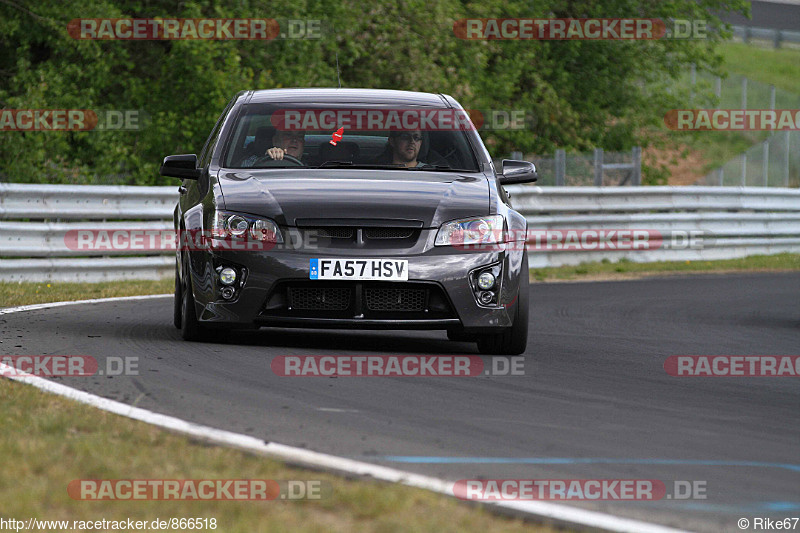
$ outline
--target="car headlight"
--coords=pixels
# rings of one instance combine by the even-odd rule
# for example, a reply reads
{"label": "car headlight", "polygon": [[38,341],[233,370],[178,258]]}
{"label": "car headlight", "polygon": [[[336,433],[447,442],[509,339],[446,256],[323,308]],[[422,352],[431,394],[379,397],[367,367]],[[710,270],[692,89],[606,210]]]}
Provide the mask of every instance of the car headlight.
{"label": "car headlight", "polygon": [[[265,219],[258,219],[253,221],[250,227],[250,234],[253,239],[268,242],[283,242],[277,226],[273,221]],[[280,238],[280,240],[275,240]]]}
{"label": "car headlight", "polygon": [[249,224],[248,220],[243,217],[239,215],[235,215],[228,217],[225,224],[228,231],[231,235],[238,237],[244,235],[247,231]]}
{"label": "car headlight", "polygon": [[501,214],[487,217],[478,217],[447,222],[441,226],[437,234],[435,242],[435,246],[485,244],[491,244],[503,242],[504,219]]}
{"label": "car headlight", "polygon": [[249,233],[250,237],[259,241],[265,242],[284,243],[282,235],[276,223],[269,219],[248,215],[223,211],[216,211],[214,218],[212,230],[212,237],[222,239],[234,237],[245,237]]}

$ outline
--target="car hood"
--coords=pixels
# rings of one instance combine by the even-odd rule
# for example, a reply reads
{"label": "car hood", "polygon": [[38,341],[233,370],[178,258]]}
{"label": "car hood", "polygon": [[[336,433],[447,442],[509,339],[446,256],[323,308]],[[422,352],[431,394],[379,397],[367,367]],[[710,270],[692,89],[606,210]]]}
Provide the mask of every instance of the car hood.
{"label": "car hood", "polygon": [[218,182],[224,198],[225,209],[269,217],[286,226],[332,223],[343,219],[380,220],[426,228],[437,227],[446,221],[466,217],[488,215],[490,206],[488,181],[484,175],[440,172],[350,169],[297,169],[283,170],[272,169],[247,171],[220,171]]}

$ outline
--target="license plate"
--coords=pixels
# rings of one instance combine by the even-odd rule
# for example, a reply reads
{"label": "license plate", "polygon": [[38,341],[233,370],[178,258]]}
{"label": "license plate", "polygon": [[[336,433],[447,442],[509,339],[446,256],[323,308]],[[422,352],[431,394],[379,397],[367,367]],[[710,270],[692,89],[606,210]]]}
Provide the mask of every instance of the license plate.
{"label": "license plate", "polygon": [[324,280],[370,280],[393,281],[408,281],[408,260],[402,259],[342,259],[312,258],[310,262],[309,278]]}

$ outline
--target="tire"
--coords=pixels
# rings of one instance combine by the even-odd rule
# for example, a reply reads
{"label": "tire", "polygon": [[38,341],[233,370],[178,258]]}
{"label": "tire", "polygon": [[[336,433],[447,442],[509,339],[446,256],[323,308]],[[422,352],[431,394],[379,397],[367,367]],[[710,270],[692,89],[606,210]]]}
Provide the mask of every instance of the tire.
{"label": "tire", "polygon": [[[205,339],[205,328],[202,327],[197,319],[195,301],[193,296],[190,277],[185,267],[181,293],[181,335],[184,341],[201,341]],[[184,261],[184,265],[188,264]]]}
{"label": "tire", "polygon": [[181,279],[179,275],[177,263],[176,261],[175,276],[175,283],[173,309],[173,323],[176,329],[181,329],[182,325],[182,308],[183,304],[182,297],[182,292]]}
{"label": "tire", "polygon": [[502,355],[502,343],[504,334],[485,334],[479,336],[477,340],[477,346],[480,353],[484,355]]}
{"label": "tire", "polygon": [[523,266],[520,283],[517,306],[515,312],[515,316],[513,325],[510,331],[506,332],[503,336],[502,350],[504,355],[520,355],[524,353],[527,347],[529,328],[529,276],[527,256],[523,262]]}
{"label": "tire", "polygon": [[447,336],[449,340],[459,342],[474,342],[476,339],[476,335],[468,333],[463,330],[463,328],[451,328],[447,330]]}
{"label": "tire", "polygon": [[519,355],[524,353],[527,347],[529,316],[529,277],[527,257],[525,255],[521,269],[520,282],[512,327],[503,333],[482,335],[477,340],[478,349],[481,354],[488,355]]}

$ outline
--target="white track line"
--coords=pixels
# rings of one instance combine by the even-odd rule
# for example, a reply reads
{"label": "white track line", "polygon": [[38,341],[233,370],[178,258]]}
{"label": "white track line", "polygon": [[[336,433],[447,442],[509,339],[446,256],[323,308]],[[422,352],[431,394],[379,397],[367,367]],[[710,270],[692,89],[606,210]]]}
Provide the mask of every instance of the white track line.
{"label": "white track line", "polygon": [[0,308],[0,315],[26,311],[46,309],[74,305],[92,303],[102,303],[120,301],[132,301],[159,298],[172,297],[172,294],[160,294],[156,295],[148,295],[106,298],[56,302],[12,307]]}
{"label": "white track line", "polygon": [[[22,375],[14,368],[0,362],[0,375],[19,382],[31,385],[43,391],[55,394],[102,410],[217,444],[266,455],[297,465],[330,470],[351,475],[365,476],[427,490],[453,497],[454,482],[336,456],[271,442],[267,443],[257,438],[201,425],[125,404],[82,391],[37,376]],[[493,506],[539,517],[556,524],[587,527],[617,532],[644,533],[675,533],[679,530],[645,522],[548,502],[534,501],[506,501],[502,502],[483,502],[489,507]],[[80,304],[160,298],[171,295],[151,295],[50,303],[0,309],[0,315],[26,311]]]}

